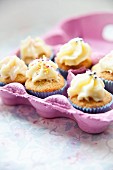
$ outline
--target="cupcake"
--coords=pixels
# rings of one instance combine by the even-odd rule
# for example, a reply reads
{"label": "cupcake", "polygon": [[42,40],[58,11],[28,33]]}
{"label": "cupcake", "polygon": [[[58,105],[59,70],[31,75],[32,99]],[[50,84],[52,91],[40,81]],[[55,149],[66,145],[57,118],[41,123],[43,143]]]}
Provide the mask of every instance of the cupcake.
{"label": "cupcake", "polygon": [[91,113],[100,113],[105,112],[109,110],[113,102],[113,98],[111,94],[112,93],[110,93],[104,89],[104,84],[102,80],[98,77],[97,76],[95,72],[87,71],[86,72],[86,73],[76,75],[72,81],[71,80],[71,85],[68,89],[68,92],[69,100],[73,106],[74,107],[84,112]]}
{"label": "cupcake", "polygon": [[45,58],[43,59],[37,59],[30,63],[28,67],[26,74],[27,79],[25,85],[27,92],[38,97],[43,98],[47,97],[51,95],[58,94],[62,94],[64,92],[66,85],[66,83],[62,75],[61,76],[57,70],[58,67],[57,64],[56,64],[50,60],[46,60]]}
{"label": "cupcake", "polygon": [[113,93],[113,51],[111,51],[111,52],[101,59],[100,59],[99,63],[98,63],[91,68],[93,69],[91,70],[96,71],[97,75],[102,78],[105,84],[105,89],[112,93]]}
{"label": "cupcake", "polygon": [[1,86],[9,83],[16,82],[23,84],[25,83],[26,79],[26,75],[27,67],[24,62],[25,61],[23,61],[15,55],[14,56],[10,56],[6,57],[0,61],[0,84]]}
{"label": "cupcake", "polygon": [[86,43],[84,42],[82,38],[75,38],[69,41],[69,42],[65,44],[61,47],[59,52],[58,52],[56,57],[55,60],[58,65],[59,69],[59,70],[64,77],[66,78],[68,73],[68,70],[71,69],[78,69],[82,67],[89,68],[91,67],[92,63],[90,56],[91,58],[91,50],[90,46]]}
{"label": "cupcake", "polygon": [[52,59],[53,57],[53,52],[51,48],[46,44],[45,43],[42,39],[38,38],[33,39],[30,37],[28,37],[28,38],[22,41],[20,47],[20,56],[23,61],[24,59],[24,61],[27,65],[33,60],[38,58],[42,58],[44,54],[47,58]]}

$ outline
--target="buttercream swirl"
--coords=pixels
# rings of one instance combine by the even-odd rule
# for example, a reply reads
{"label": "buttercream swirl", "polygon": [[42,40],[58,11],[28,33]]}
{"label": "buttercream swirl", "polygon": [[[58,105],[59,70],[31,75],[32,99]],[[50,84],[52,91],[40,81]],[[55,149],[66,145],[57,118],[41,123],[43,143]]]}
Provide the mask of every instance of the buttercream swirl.
{"label": "buttercream swirl", "polygon": [[16,75],[21,75],[26,76],[27,67],[24,62],[15,55],[14,56],[10,56],[6,57],[0,61],[0,76],[5,79],[8,78],[10,78],[12,81],[16,79],[15,78],[18,76]]}
{"label": "buttercream swirl", "polygon": [[39,58],[43,56],[44,54],[48,59],[51,55],[51,50],[50,46],[46,45],[44,41],[40,38],[38,38],[32,39],[29,35],[29,37],[22,41],[21,44],[20,49],[21,57],[25,62],[26,63],[28,64],[33,60],[37,58]]}
{"label": "buttercream swirl", "polygon": [[111,51],[111,52],[101,59],[100,59],[99,63],[99,67],[101,72],[107,71],[108,72],[113,73],[113,51]]}
{"label": "buttercream swirl", "polygon": [[29,67],[27,73],[26,71],[26,76],[27,78],[32,80],[33,84],[34,83],[38,81],[45,80],[50,80],[48,81],[54,80],[58,81],[59,78],[57,70],[58,67],[57,64],[56,64],[50,60],[42,59],[37,59],[35,60],[29,64]]}
{"label": "buttercream swirl", "polygon": [[90,59],[91,60],[90,58],[91,54],[91,49],[89,45],[90,44],[85,43],[82,38],[75,38],[69,41],[69,42],[65,44],[61,47],[59,53],[58,51],[57,57],[60,63],[62,64],[64,63],[66,65],[70,66],[77,65],[86,60],[86,59]]}
{"label": "buttercream swirl", "polygon": [[70,98],[74,98],[72,97],[77,96],[78,101],[79,100],[83,100],[84,99],[88,101],[89,101],[91,97],[94,101],[99,102],[97,101],[102,101],[105,95],[106,90],[104,88],[104,84],[102,80],[98,77],[97,77],[95,72],[86,71],[88,72],[85,73],[76,75],[74,79],[71,81],[71,85],[68,89],[68,94]]}

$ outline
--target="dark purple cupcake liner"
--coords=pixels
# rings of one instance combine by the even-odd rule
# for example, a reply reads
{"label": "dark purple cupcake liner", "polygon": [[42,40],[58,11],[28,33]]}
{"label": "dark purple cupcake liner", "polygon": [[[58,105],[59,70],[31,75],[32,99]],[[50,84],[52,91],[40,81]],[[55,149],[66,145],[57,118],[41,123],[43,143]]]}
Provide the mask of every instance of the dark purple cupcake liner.
{"label": "dark purple cupcake liner", "polygon": [[77,105],[73,103],[72,103],[70,99],[69,100],[73,107],[86,113],[93,113],[91,114],[99,113],[103,113],[112,109],[111,107],[113,103],[113,95],[112,98],[111,102],[110,102],[104,106],[99,107],[95,108],[90,108],[84,107],[84,108]]}
{"label": "dark purple cupcake liner", "polygon": [[6,85],[6,83],[0,82],[0,86],[2,87],[2,86]]}
{"label": "dark purple cupcake liner", "polygon": [[32,95],[43,99],[49,96],[59,94],[63,94],[63,92],[64,92],[67,85],[67,84],[66,80],[65,83],[64,87],[58,90],[51,92],[35,92],[31,90],[28,90],[26,89],[27,92]]}
{"label": "dark purple cupcake liner", "polygon": [[55,53],[52,49],[52,53],[50,57],[50,60],[54,62],[55,54]]}
{"label": "dark purple cupcake liner", "polygon": [[113,81],[109,80],[102,79],[105,85],[105,89],[111,93],[113,94]]}
{"label": "dark purple cupcake liner", "polygon": [[65,71],[59,68],[58,69],[58,70],[62,76],[66,79],[67,79],[68,71]]}

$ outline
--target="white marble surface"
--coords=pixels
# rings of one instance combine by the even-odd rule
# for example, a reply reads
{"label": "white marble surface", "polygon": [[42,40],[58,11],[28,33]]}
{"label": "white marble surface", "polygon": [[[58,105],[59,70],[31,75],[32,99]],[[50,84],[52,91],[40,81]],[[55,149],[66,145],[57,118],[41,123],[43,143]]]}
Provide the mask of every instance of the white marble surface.
{"label": "white marble surface", "polygon": [[102,133],[97,135],[93,135],[85,133],[86,132],[81,131],[76,122],[65,118],[47,119],[41,118],[43,117],[38,116],[34,108],[30,106],[8,106],[0,104],[0,170],[92,170],[90,169],[97,170],[113,170],[113,122],[110,126],[106,131]]}

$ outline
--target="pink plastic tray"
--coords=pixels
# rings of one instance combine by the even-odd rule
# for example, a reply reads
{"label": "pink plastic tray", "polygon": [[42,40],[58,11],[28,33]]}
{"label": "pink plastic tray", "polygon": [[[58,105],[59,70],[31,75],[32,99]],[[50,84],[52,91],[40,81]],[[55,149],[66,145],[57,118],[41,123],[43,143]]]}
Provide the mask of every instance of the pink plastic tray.
{"label": "pink plastic tray", "polygon": [[[28,94],[25,90],[24,86],[18,83],[11,83],[7,85],[4,85],[6,86],[0,88],[0,93],[3,103],[9,105],[26,104],[31,105],[35,108],[36,108],[38,114],[41,116],[46,118],[65,117],[71,118],[77,122],[79,127],[84,131],[90,133],[99,133],[104,131],[110,124],[113,120],[113,108],[112,106],[111,110],[105,113],[97,114],[88,114],[80,111],[72,107],[68,100],[66,96],[60,95],[55,95],[42,99],[36,97]],[[54,50],[58,50],[59,46],[72,38],[77,37],[81,37],[92,46],[93,52],[92,59],[94,64],[98,62],[100,58],[102,58],[106,53],[110,52],[113,48],[113,42],[109,35],[109,29],[111,32],[111,30],[113,26],[113,14],[111,13],[100,13],[98,14],[92,14],[84,16],[71,18],[66,20],[62,22],[45,36],[44,37],[45,41],[49,44],[53,46]],[[68,84],[69,84],[74,75],[71,71],[69,71],[68,78]],[[17,54],[19,53],[19,49],[14,52]],[[80,72],[84,71],[85,70],[80,70]]]}

